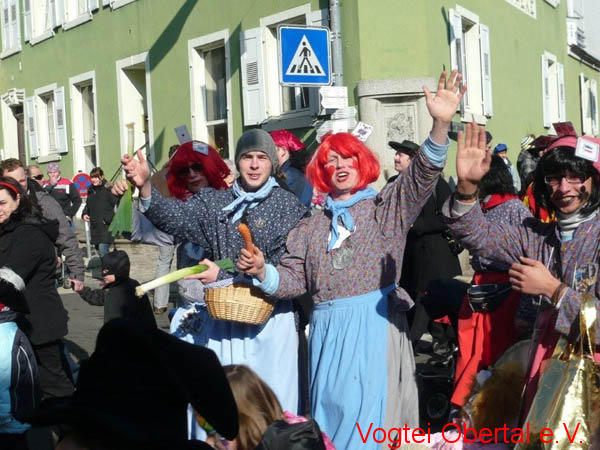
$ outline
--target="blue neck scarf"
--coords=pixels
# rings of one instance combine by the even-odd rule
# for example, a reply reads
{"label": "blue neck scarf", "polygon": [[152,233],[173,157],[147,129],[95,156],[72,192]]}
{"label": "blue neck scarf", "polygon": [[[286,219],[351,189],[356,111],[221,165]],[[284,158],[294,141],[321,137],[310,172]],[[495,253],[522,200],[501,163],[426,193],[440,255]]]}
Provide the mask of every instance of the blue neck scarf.
{"label": "blue neck scarf", "polygon": [[228,213],[233,211],[234,213],[232,220],[232,224],[241,219],[244,213],[247,208],[253,208],[269,195],[272,189],[279,186],[275,179],[271,176],[263,186],[257,192],[247,192],[239,185],[237,179],[231,188],[236,199],[221,210]]}
{"label": "blue neck scarf", "polygon": [[378,192],[369,187],[356,192],[356,193],[347,200],[341,201],[334,201],[329,195],[326,200],[325,209],[332,213],[331,232],[331,236],[327,247],[328,252],[332,250],[339,237],[339,233],[337,228],[338,222],[338,218],[341,218],[342,224],[348,231],[354,231],[355,227],[354,220],[348,209],[349,208],[362,200],[375,197]]}

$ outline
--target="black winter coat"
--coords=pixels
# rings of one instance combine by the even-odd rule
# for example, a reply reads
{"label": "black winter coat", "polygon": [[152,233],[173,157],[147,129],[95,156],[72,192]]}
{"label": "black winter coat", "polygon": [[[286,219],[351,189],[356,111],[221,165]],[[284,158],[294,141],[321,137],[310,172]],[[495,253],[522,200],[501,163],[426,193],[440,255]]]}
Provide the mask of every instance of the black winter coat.
{"label": "black winter coat", "polygon": [[442,206],[451,193],[449,184],[441,177],[436,186],[434,194],[429,198],[408,234],[405,249],[400,285],[410,294],[412,298],[416,299],[419,293],[424,291],[430,281],[437,279],[449,279],[461,274],[459,259],[451,252],[447,241],[442,237],[442,232],[445,228],[438,216]]}
{"label": "black winter coat", "polygon": [[24,317],[24,330],[34,346],[51,342],[64,337],[67,333],[68,314],[56,289],[56,256],[54,243],[58,235],[58,223],[54,221],[40,221],[36,219],[29,219],[19,222],[10,221],[5,225],[0,227],[0,267],[10,269],[18,275],[24,283],[25,287],[23,292],[29,311]]}
{"label": "black winter coat", "polygon": [[86,286],[79,294],[83,300],[92,305],[100,306],[104,306],[104,323],[116,318],[122,318],[132,320],[143,324],[148,327],[156,328],[156,323],[149,299],[145,294],[142,298],[135,297],[135,288],[140,285],[136,280],[129,278],[122,280],[118,280],[104,288],[93,290]]}
{"label": "black winter coat", "polygon": [[94,245],[101,243],[113,243],[113,238],[108,229],[115,213],[114,208],[118,201],[117,197],[112,194],[106,185],[106,181],[103,181],[102,185],[98,186],[91,186],[89,189],[85,207],[82,214],[90,216],[90,225],[91,243]]}

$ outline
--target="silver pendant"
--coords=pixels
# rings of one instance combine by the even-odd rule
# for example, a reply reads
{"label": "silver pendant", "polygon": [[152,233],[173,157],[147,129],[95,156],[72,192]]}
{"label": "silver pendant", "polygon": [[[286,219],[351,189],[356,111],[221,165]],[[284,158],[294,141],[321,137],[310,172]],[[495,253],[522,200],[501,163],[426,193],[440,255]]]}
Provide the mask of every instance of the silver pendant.
{"label": "silver pendant", "polygon": [[339,248],[332,250],[332,261],[333,267],[337,270],[342,270],[350,266],[354,261],[354,256],[355,250],[349,239],[346,239]]}

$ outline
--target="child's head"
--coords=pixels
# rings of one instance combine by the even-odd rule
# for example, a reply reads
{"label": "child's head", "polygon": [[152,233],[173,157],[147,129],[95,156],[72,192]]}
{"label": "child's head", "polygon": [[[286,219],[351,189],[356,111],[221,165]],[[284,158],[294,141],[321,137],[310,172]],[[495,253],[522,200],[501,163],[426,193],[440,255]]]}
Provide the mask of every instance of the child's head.
{"label": "child's head", "polygon": [[240,450],[247,450],[254,449],[258,444],[268,426],[275,421],[283,419],[283,410],[277,398],[271,388],[253,371],[245,365],[231,365],[223,367],[238,407],[239,421],[239,434],[235,441],[235,449]]}
{"label": "child's head", "polygon": [[125,280],[129,278],[130,268],[130,262],[127,253],[121,250],[115,250],[102,257],[102,274],[105,285],[108,285],[116,282]]}

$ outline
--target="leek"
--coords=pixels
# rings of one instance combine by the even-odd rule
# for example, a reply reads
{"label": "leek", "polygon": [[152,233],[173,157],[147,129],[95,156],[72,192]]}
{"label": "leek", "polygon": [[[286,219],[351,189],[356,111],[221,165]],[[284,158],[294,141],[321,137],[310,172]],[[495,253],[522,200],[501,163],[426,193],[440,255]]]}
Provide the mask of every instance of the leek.
{"label": "leek", "polygon": [[[132,188],[130,187],[124,194],[120,201],[117,209],[109,227],[108,230],[114,238],[115,236],[133,232],[132,231],[132,219],[133,209]],[[127,130],[127,152],[129,156],[133,156],[135,132],[133,123],[126,124]]]}
{"label": "leek", "polygon": [[[148,291],[156,289],[158,287],[175,282],[187,276],[197,274],[207,270],[208,266],[204,264],[197,265],[177,270],[146,283],[136,287],[135,293],[137,297],[143,297]],[[233,261],[230,259],[215,261],[215,263],[220,269],[227,271],[233,271]]]}
{"label": "leek", "polygon": [[130,187],[124,194],[119,203],[119,205],[108,229],[114,238],[115,237],[124,233],[132,233],[132,216],[133,212],[132,199],[132,191]]}

